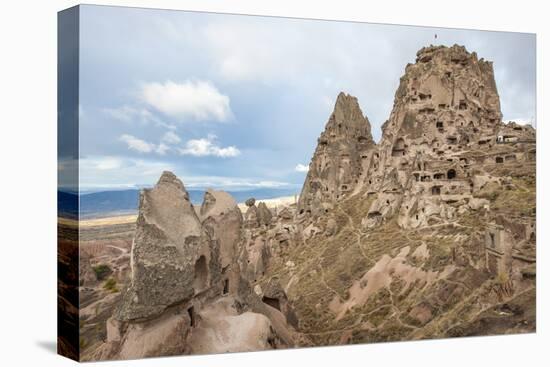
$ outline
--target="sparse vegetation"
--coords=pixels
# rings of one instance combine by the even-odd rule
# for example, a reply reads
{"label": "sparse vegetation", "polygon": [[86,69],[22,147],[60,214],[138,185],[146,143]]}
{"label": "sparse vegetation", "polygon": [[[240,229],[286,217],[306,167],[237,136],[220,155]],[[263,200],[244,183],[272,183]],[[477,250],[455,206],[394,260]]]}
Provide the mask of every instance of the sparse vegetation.
{"label": "sparse vegetation", "polygon": [[117,283],[115,279],[111,277],[112,278],[106,279],[108,280],[104,283],[103,288],[110,292],[115,293],[119,291],[118,286],[117,288]]}
{"label": "sparse vegetation", "polygon": [[93,269],[95,273],[97,280],[101,281],[105,280],[107,276],[108,276],[112,273],[112,269],[106,264],[99,264],[101,265],[94,266]]}

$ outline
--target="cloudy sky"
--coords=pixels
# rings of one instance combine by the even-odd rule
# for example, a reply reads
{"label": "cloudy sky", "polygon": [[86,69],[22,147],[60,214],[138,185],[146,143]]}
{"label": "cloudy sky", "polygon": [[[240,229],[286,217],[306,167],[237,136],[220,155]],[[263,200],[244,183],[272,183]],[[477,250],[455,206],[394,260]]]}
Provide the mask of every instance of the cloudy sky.
{"label": "cloudy sky", "polygon": [[234,190],[261,187],[300,188],[318,137],[331,113],[336,96],[341,90],[358,97],[362,110],[371,122],[375,139],[381,138],[380,126],[389,116],[395,91],[406,64],[414,61],[417,49],[432,43],[450,45],[457,43],[493,62],[505,120],[533,121],[535,117],[535,36],[530,34],[473,31],[356,23],[229,15],[110,7],[82,6],[80,18],[80,184],[83,189],[108,189],[154,184],[163,170],[171,170],[181,177],[187,187],[215,187]]}

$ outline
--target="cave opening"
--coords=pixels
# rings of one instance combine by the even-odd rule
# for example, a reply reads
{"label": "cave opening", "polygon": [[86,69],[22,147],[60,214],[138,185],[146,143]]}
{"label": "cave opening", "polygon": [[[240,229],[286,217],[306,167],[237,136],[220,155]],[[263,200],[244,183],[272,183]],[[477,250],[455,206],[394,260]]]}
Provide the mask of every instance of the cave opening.
{"label": "cave opening", "polygon": [[221,294],[226,295],[229,293],[229,279],[226,278],[223,283],[223,293]]}
{"label": "cave opening", "polygon": [[265,296],[262,298],[262,302],[280,311],[281,311],[280,302],[277,298],[273,298]]}

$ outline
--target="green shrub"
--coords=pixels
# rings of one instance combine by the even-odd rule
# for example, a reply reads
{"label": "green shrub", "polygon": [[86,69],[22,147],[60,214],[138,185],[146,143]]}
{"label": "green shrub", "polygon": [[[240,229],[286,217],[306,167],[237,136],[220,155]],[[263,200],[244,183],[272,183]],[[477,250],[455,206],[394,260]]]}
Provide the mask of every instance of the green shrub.
{"label": "green shrub", "polygon": [[106,277],[112,273],[112,271],[110,267],[108,265],[104,264],[101,264],[94,267],[93,267],[97,280],[101,281],[105,279]]}
{"label": "green shrub", "polygon": [[117,287],[117,283],[115,279],[111,277],[104,283],[103,288],[109,291],[114,293],[119,291]]}

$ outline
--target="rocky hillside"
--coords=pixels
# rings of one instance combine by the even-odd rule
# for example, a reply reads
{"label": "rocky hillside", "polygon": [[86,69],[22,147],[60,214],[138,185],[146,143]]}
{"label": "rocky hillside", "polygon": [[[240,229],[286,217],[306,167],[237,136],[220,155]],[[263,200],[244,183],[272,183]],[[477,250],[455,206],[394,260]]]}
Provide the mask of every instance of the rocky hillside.
{"label": "rocky hillside", "polygon": [[452,47],[432,46],[419,50],[415,64],[407,64],[379,144],[373,141],[369,122],[354,97],[341,93],[318,141],[298,203],[281,209],[268,208],[264,203],[249,199],[243,216],[229,193],[208,190],[200,207],[193,206],[182,182],[169,172],[164,173],[154,188],[141,191],[139,214],[126,273],[125,287],[104,327],[105,339],[85,347],[85,359],[134,358],[172,354],[206,353],[476,335],[535,332],[536,150],[534,128],[503,122],[492,64],[456,45]]}
{"label": "rocky hillside", "polygon": [[272,255],[264,275],[256,284],[260,287],[276,278],[286,291],[299,319],[299,329],[319,345],[535,331],[535,132],[532,127],[503,122],[491,63],[459,46],[432,46],[419,50],[415,64],[408,64],[395,96],[393,111],[384,125],[381,143],[373,144],[368,120],[363,116],[355,98],[341,94],[316,148],[295,215],[288,225],[279,220],[273,227],[283,225],[288,232],[281,241],[276,234],[257,235],[266,240]]}

